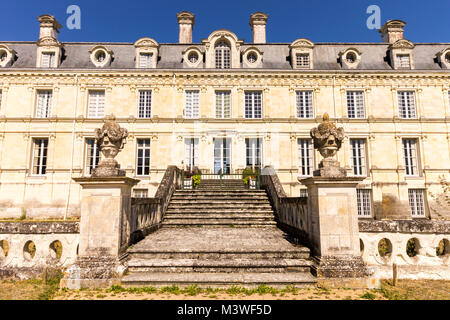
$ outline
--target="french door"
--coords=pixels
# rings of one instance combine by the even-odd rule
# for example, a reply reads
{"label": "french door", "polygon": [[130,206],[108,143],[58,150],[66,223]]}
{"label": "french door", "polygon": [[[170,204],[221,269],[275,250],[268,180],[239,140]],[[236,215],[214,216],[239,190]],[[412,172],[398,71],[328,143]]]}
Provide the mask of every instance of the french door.
{"label": "french door", "polygon": [[231,138],[214,138],[214,174],[218,174],[222,171],[222,174],[231,174]]}

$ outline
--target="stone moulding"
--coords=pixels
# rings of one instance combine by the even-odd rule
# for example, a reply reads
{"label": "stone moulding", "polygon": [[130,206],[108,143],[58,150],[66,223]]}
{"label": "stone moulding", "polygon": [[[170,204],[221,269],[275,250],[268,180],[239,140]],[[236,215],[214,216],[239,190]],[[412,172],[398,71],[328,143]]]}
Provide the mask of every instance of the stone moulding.
{"label": "stone moulding", "polygon": [[416,219],[418,220],[359,220],[359,232],[365,232],[378,233],[382,232],[403,233],[419,233],[442,234],[450,234],[450,221]]}
{"label": "stone moulding", "polygon": [[0,234],[54,234],[75,233],[79,233],[79,221],[75,222],[0,222]]}

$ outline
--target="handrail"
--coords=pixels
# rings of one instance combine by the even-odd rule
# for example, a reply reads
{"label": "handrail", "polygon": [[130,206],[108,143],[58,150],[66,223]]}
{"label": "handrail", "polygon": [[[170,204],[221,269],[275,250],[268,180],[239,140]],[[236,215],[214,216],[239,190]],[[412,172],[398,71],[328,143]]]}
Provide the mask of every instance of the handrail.
{"label": "handrail", "polygon": [[131,237],[130,242],[135,243],[150,233],[156,230],[160,227],[170,201],[174,191],[181,186],[181,170],[174,166],[168,166],[156,192],[154,198],[131,198],[131,210],[130,233]]}
{"label": "handrail", "polygon": [[[181,189],[185,189],[187,184],[189,189],[193,188],[192,186],[192,177],[196,176],[200,176],[200,181],[205,180],[219,180],[222,187],[224,185],[224,181],[229,180],[243,180],[243,173],[223,173],[220,170],[219,173],[201,173],[203,172],[195,173],[191,173],[187,174],[184,170],[181,170]],[[252,189],[259,189],[261,185],[260,173],[254,172],[248,175],[254,177],[253,181],[255,181],[254,185],[251,186]],[[191,179],[191,183],[184,183],[189,180],[187,179]],[[250,182],[248,185],[250,189]]]}

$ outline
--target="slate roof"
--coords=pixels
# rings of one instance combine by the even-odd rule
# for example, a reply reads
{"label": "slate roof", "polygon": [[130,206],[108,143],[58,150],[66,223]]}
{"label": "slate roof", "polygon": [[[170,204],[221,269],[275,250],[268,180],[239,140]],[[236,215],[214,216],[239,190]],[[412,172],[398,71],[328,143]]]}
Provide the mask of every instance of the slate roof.
{"label": "slate roof", "polygon": [[[385,43],[315,43],[313,51],[314,66],[313,70],[327,70],[332,71],[345,70],[338,61],[339,52],[349,48],[356,48],[362,52],[361,62],[358,66],[357,70],[392,70],[388,57],[388,50],[389,44]],[[135,50],[134,43],[63,43],[64,53],[59,69],[97,69],[90,60],[89,50],[96,45],[103,45],[114,52],[114,58],[110,65],[99,69],[135,69]],[[270,44],[242,44],[242,51],[251,46],[258,48],[263,54],[262,70],[291,70],[289,43],[272,43]],[[416,43],[413,52],[415,70],[431,70],[450,71],[449,69],[442,69],[436,58],[436,54],[444,49],[450,48],[450,43]],[[204,51],[203,44],[160,44],[157,69],[181,69],[194,70],[184,65],[182,59],[182,51],[191,46],[195,46]],[[17,58],[13,65],[2,69],[10,69],[35,68],[37,48],[36,42],[0,42],[1,43],[16,51]]]}

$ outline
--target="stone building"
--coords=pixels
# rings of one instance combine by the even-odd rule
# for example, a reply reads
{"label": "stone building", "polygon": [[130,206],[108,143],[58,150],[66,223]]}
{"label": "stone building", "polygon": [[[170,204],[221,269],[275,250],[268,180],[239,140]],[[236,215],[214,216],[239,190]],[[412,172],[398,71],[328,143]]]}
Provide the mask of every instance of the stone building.
{"label": "stone building", "polygon": [[134,190],[135,197],[153,196],[168,165],[188,168],[197,167],[204,172],[240,173],[246,167],[273,166],[289,196],[304,195],[306,188],[297,179],[311,176],[321,158],[314,149],[309,131],[320,122],[324,113],[328,113],[332,122],[344,128],[346,135],[338,159],[350,175],[366,177],[358,186],[359,217],[379,219],[448,219],[450,213],[448,195],[450,159],[450,43],[413,43],[404,37],[405,21],[389,20],[380,30],[380,43],[315,43],[302,37],[289,43],[270,43],[266,41],[267,14],[256,12],[249,17],[254,41],[246,43],[230,30],[215,30],[199,43],[192,43],[195,16],[187,11],[177,14],[179,26],[179,43],[157,43],[157,33],[131,43],[68,43],[58,39],[60,24],[50,15],[39,16],[40,32],[36,42],[0,42],[0,218],[20,217],[24,213],[29,217],[64,217],[79,216],[80,186],[71,179],[89,175],[98,162],[99,155],[94,139],[94,129],[100,127],[107,116],[114,115],[117,122],[129,132],[126,146],[117,159],[128,176],[141,180]]}

